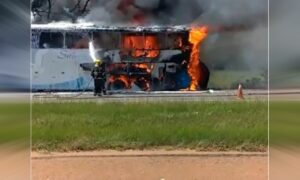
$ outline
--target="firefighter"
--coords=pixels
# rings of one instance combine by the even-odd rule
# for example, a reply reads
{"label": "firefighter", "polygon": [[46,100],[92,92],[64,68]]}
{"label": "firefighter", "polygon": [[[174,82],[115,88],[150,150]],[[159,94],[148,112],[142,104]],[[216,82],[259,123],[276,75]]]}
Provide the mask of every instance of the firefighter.
{"label": "firefighter", "polygon": [[99,60],[96,60],[95,63],[95,65],[91,72],[91,76],[93,77],[94,81],[94,96],[100,96],[103,94],[101,93],[106,94],[105,86],[106,78],[105,68],[105,64]]}

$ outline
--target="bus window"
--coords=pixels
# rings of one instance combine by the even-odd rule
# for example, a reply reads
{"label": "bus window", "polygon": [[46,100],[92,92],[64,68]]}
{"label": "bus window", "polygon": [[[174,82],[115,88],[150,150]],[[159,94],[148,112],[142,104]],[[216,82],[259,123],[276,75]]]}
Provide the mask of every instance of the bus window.
{"label": "bus window", "polygon": [[31,43],[31,48],[36,49],[40,48],[39,47],[39,34],[33,31],[32,30]]}
{"label": "bus window", "polygon": [[62,33],[58,32],[42,32],[40,35],[39,49],[40,48],[63,48],[64,42],[64,38]]}
{"label": "bus window", "polygon": [[118,49],[120,45],[119,46],[120,42],[119,37],[119,33],[113,32],[94,32],[93,35],[93,40],[95,48],[108,49]]}
{"label": "bus window", "polygon": [[72,49],[88,49],[88,43],[89,41],[88,34],[84,33],[80,33],[78,32],[76,33],[66,33],[66,44],[67,48]]}

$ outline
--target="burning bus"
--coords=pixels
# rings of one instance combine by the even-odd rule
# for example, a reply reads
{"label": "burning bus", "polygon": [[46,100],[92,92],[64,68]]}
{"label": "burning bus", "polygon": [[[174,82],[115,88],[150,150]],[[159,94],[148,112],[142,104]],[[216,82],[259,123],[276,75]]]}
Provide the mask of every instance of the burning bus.
{"label": "burning bus", "polygon": [[[207,88],[210,73],[207,67],[200,59],[200,46],[202,42],[208,34],[208,28],[204,26],[200,27],[174,26],[148,26],[126,27],[98,26],[92,24],[49,24],[32,25],[32,53],[31,51],[32,62],[31,66],[32,72],[32,91],[78,91],[86,89],[90,90],[93,89],[93,83],[90,83],[90,71],[94,64],[94,57],[95,55],[105,63],[106,67],[106,89],[109,91],[175,91],[184,90],[188,91],[203,90]],[[89,51],[92,44],[94,52]]]}

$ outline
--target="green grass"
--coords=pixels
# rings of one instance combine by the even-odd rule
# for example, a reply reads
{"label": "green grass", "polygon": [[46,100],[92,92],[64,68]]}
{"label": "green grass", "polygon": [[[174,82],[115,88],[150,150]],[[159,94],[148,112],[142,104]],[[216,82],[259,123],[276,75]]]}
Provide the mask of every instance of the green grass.
{"label": "green grass", "polygon": [[233,150],[262,151],[266,150],[267,144],[267,102],[244,102],[201,102],[139,103],[109,103],[99,104],[90,102],[80,103],[33,103],[32,126],[32,134],[33,150],[59,151],[78,150],[115,149],[134,149],[155,148],[159,147],[168,148],[189,148],[201,150]]}
{"label": "green grass", "polygon": [[295,147],[299,148],[300,146],[300,138],[299,134],[300,130],[299,131],[300,123],[300,102],[298,101],[288,102],[290,101],[270,101],[270,143],[272,146],[279,147]]}
{"label": "green grass", "polygon": [[5,103],[1,102],[0,105],[0,145],[3,145],[8,144],[20,146],[23,148],[27,148],[29,147],[30,137],[30,104],[28,103]]}

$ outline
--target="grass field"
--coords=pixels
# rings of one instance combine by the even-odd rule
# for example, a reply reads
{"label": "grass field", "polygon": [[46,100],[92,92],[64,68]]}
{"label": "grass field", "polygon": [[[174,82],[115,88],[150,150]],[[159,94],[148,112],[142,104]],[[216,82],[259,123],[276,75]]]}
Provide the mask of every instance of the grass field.
{"label": "grass field", "polygon": [[270,101],[270,142],[271,146],[276,147],[280,147],[284,146],[291,147],[297,147],[297,150],[300,146],[300,138],[299,134],[300,120],[300,102],[298,101],[288,102],[290,101]]}
{"label": "grass field", "polygon": [[242,102],[197,102],[189,103],[185,102],[159,103],[108,103],[100,104],[90,102],[80,103],[34,103],[32,111],[32,136],[33,150],[60,151],[77,150],[122,149],[167,148],[189,148],[201,150],[232,150],[255,151],[265,151],[267,147],[267,102],[256,101],[254,102],[240,101]]}
{"label": "grass field", "polygon": [[0,102],[0,145],[7,144],[19,146],[22,148],[29,148],[30,136],[30,104],[28,103],[6,103]]}

